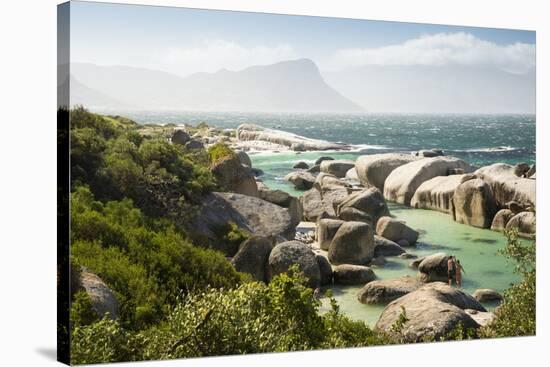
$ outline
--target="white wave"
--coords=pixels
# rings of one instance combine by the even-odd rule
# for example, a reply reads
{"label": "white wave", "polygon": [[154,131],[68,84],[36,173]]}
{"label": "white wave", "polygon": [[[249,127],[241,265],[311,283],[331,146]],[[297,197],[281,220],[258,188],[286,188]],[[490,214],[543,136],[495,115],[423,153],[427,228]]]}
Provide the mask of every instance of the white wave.
{"label": "white wave", "polygon": [[497,146],[499,147],[494,147],[476,148],[461,150],[455,150],[453,151],[460,152],[467,152],[471,153],[482,152],[480,153],[487,152],[499,152],[514,151],[519,149],[519,148],[508,146]]}

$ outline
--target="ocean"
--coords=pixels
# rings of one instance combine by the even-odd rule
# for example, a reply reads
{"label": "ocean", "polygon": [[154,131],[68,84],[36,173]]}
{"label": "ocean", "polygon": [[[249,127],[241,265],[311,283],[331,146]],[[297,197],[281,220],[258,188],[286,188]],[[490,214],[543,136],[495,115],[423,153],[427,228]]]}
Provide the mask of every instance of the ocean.
{"label": "ocean", "polygon": [[[476,115],[394,114],[336,115],[207,113],[191,113],[145,112],[123,114],[141,123],[180,123],[196,124],[202,121],[223,128],[235,128],[244,122],[287,131],[308,137],[354,145],[354,150],[350,152],[291,152],[250,154],[254,167],[264,170],[262,179],[268,187],[281,189],[297,196],[302,195],[283,179],[297,161],[304,161],[311,164],[322,155],[345,159],[355,159],[358,155],[402,151],[408,152],[422,149],[437,148],[443,149],[445,154],[457,157],[478,166],[500,162],[513,164],[524,162],[531,164],[535,163],[536,149],[535,115]],[[492,288],[501,292],[519,279],[513,268],[497,251],[506,245],[505,235],[486,229],[480,229],[454,222],[451,216],[435,211],[413,209],[390,202],[390,213],[421,233],[418,247],[406,250],[418,256],[423,256],[438,252],[453,254],[459,258],[465,269],[463,290],[471,292],[478,288]],[[353,319],[361,320],[373,326],[383,310],[383,306],[363,305],[357,301],[356,293],[362,287],[356,286],[335,286],[331,289],[343,312]],[[389,279],[408,274],[413,276],[417,273],[407,265],[409,261],[389,256],[385,265],[374,269],[378,279]],[[321,310],[328,310],[328,300],[324,298]],[[484,304],[489,310],[493,309],[496,304]]]}

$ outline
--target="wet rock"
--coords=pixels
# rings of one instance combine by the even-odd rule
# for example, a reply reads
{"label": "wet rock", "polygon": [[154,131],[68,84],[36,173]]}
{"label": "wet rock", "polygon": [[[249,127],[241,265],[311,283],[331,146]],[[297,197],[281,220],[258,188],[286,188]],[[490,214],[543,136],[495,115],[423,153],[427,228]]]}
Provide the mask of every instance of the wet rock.
{"label": "wet rock", "polygon": [[418,270],[420,273],[420,279],[424,282],[437,282],[435,281],[448,282],[448,269],[447,262],[449,258],[448,254],[442,253],[438,253],[427,256],[420,261],[418,265]]}
{"label": "wet rock", "polygon": [[375,245],[374,256],[398,256],[406,252],[401,246],[394,242],[377,235],[375,235],[374,238]]}
{"label": "wet rock", "polygon": [[309,166],[306,162],[302,161],[298,162],[292,167],[295,169],[308,169],[309,167]]}

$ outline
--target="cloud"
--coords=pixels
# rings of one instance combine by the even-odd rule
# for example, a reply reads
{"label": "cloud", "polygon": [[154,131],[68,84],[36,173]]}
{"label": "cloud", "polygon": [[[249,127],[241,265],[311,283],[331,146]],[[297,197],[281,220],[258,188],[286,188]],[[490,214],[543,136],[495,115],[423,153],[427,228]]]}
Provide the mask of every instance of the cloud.
{"label": "cloud", "polygon": [[476,37],[469,33],[459,32],[457,33],[442,33],[422,36],[418,38],[409,40],[401,44],[392,45],[375,48],[353,48],[337,50],[334,55],[321,64],[322,70],[333,71],[356,66],[371,65],[461,65],[494,67],[511,73],[520,74],[528,71],[535,67],[535,44],[517,43],[505,45],[499,45]]}
{"label": "cloud", "polygon": [[174,72],[181,74],[188,74],[196,72],[215,72],[223,68],[231,70],[240,70],[252,65],[263,65],[275,63],[280,61],[298,58],[293,48],[286,44],[277,45],[273,47],[263,46],[258,46],[246,47],[234,42],[218,39],[204,41],[199,47],[187,48],[169,48],[161,56],[161,63]]}

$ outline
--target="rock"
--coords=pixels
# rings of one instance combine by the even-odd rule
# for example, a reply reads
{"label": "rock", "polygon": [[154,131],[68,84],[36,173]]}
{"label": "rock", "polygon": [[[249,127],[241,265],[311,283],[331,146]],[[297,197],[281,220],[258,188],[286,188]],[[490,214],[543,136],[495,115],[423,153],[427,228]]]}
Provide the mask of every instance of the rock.
{"label": "rock", "polygon": [[175,130],[174,130],[172,134],[171,139],[172,144],[178,144],[183,145],[189,141],[191,140],[191,138],[189,134],[183,130],[179,129]]}
{"label": "rock", "polygon": [[531,178],[534,177],[534,176],[536,172],[536,166],[534,163],[530,168],[525,175],[527,178]]}
{"label": "rock", "polygon": [[417,257],[417,255],[406,252],[398,256],[399,258],[406,259],[416,259]]}
{"label": "rock", "polygon": [[331,190],[322,194],[316,189],[314,188],[307,191],[299,198],[302,205],[304,218],[307,221],[315,222],[322,217],[336,217],[334,209],[335,203],[341,203],[348,195],[348,191],[345,189]]}
{"label": "rock", "polygon": [[237,151],[236,153],[238,158],[241,163],[241,164],[245,165],[249,167],[252,167],[252,163],[250,158],[248,154],[244,151]]}
{"label": "rock", "polygon": [[418,268],[420,264],[425,258],[426,257],[420,257],[422,258],[418,258],[409,263],[409,267],[413,269],[418,269]]}
{"label": "rock", "polygon": [[278,130],[265,128],[254,124],[241,124],[236,130],[237,139],[241,141],[263,141],[287,147],[295,151],[312,151],[339,149],[345,148],[346,146],[339,144],[326,141],[307,138],[288,132]]}
{"label": "rock", "polygon": [[376,228],[376,234],[392,241],[397,242],[401,240],[405,240],[409,242],[409,244],[415,244],[418,238],[419,234],[418,232],[409,227],[403,222],[392,218],[388,216],[384,216],[379,219]]}
{"label": "rock", "polygon": [[293,264],[298,264],[299,268],[308,279],[308,285],[313,288],[320,287],[321,277],[319,266],[315,255],[308,245],[302,243],[297,241],[288,241],[276,245],[271,252],[268,259],[268,276],[270,280],[276,275],[287,272]]}
{"label": "rock", "polygon": [[509,209],[501,209],[501,210],[497,212],[493,219],[491,226],[491,230],[503,232],[505,229],[508,222],[514,215],[514,213]]}
{"label": "rock", "polygon": [[442,150],[438,149],[431,149],[429,150],[421,150],[416,153],[417,156],[426,158],[430,158],[435,157],[442,156],[443,154]]}
{"label": "rock", "polygon": [[349,188],[350,184],[342,180],[331,174],[324,173],[320,173],[315,179],[314,187],[318,189],[322,193],[327,191],[340,189],[345,188]]}
{"label": "rock", "polygon": [[292,167],[295,169],[308,169],[309,167],[309,166],[306,162],[302,161],[298,162]]}
{"label": "rock", "polygon": [[531,212],[521,212],[521,213],[514,215],[508,222],[506,226],[506,230],[510,230],[514,228],[518,229],[518,233],[521,237],[532,238],[536,232],[536,217],[535,213]]}
{"label": "rock", "polygon": [[340,220],[325,218],[318,220],[317,225],[316,232],[316,236],[319,247],[323,250],[328,251],[333,238],[340,227],[344,222]]}
{"label": "rock", "polygon": [[259,184],[258,188],[259,192],[259,197],[262,199],[282,207],[287,208],[291,217],[292,222],[296,225],[302,220],[303,212],[302,207],[300,201],[297,197],[292,196],[286,192],[278,189],[274,190],[269,189],[264,185],[260,186]]}
{"label": "rock", "polygon": [[267,281],[266,271],[268,262],[269,255],[274,245],[274,241],[273,238],[257,236],[253,236],[242,243],[239,247],[238,251],[231,261],[237,271],[250,274],[255,281]]}
{"label": "rock", "polygon": [[108,286],[103,281],[99,276],[84,269],[80,273],[80,284],[87,294],[91,301],[93,309],[100,318],[102,318],[108,314],[108,317],[113,320],[117,318],[119,311],[119,304],[114,294]]}
{"label": "rock", "polygon": [[315,254],[316,258],[320,271],[320,285],[322,286],[332,284],[333,278],[333,272],[332,267],[326,257],[320,254]]}
{"label": "rock", "polygon": [[397,241],[397,244],[402,247],[408,247],[412,246],[410,242],[408,240],[404,239],[399,239],[401,240]]}
{"label": "rock", "polygon": [[485,326],[492,322],[496,317],[496,315],[492,312],[481,312],[476,310],[466,309],[465,308],[465,312],[470,315],[470,316],[480,327]]}
{"label": "rock", "polygon": [[384,256],[382,255],[377,255],[379,256],[374,256],[372,260],[369,262],[369,266],[382,267],[386,264],[386,261]]}
{"label": "rock", "polygon": [[359,181],[359,179],[356,170],[354,166],[353,168],[351,168],[346,172],[345,177],[346,179],[354,181]]}
{"label": "rock", "polygon": [[502,295],[495,290],[491,289],[476,289],[472,295],[477,301],[481,302],[485,302],[500,301],[503,299]]}
{"label": "rock", "polygon": [[525,207],[520,203],[516,201],[511,201],[505,204],[514,214],[517,214],[523,211],[525,211]]}
{"label": "rock", "polygon": [[328,253],[328,257],[331,264],[339,265],[340,264],[352,264],[361,265],[368,264],[373,257],[374,253],[374,232],[372,226],[362,222],[344,222],[339,228],[331,242]]}
{"label": "rock", "polygon": [[364,284],[372,281],[376,279],[376,276],[374,272],[370,267],[358,265],[346,264],[336,266],[333,270],[334,282],[341,285],[353,285]]}
{"label": "rock", "polygon": [[455,210],[455,221],[461,223],[471,225],[480,228],[489,228],[497,209],[496,203],[491,188],[487,183],[480,179],[472,179],[460,184],[456,189],[452,199]]}
{"label": "rock", "polygon": [[339,178],[345,177],[347,171],[355,166],[355,162],[350,160],[326,160],[320,163],[320,171],[331,174]]}
{"label": "rock", "polygon": [[517,177],[528,177],[527,174],[527,172],[532,168],[526,163],[520,163],[514,166],[514,172]]}
{"label": "rock", "polygon": [[236,155],[230,155],[219,159],[211,165],[210,169],[220,185],[226,190],[235,193],[257,197],[259,196],[256,181],[249,167],[242,165]]}
{"label": "rock", "polygon": [[368,223],[372,225],[373,221],[373,218],[368,214],[358,209],[351,207],[347,207],[340,211],[337,217],[344,221],[355,221]]}
{"label": "rock", "polygon": [[452,200],[455,190],[459,185],[468,180],[474,178],[474,176],[470,174],[465,174],[463,175],[437,176],[422,183],[415,192],[411,200],[411,207],[422,209],[428,209],[440,211],[449,214],[454,215],[454,209]]}
{"label": "rock", "polygon": [[262,170],[257,168],[251,167],[250,169],[252,174],[256,177],[259,177],[263,175],[265,173]]}
{"label": "rock", "polygon": [[379,236],[375,234],[374,240],[375,245],[374,256],[398,256],[406,252],[401,246],[396,243],[392,241]]}
{"label": "rock", "polygon": [[376,225],[378,218],[389,215],[389,210],[382,194],[377,188],[370,188],[355,192],[343,200],[338,206],[336,211],[337,215],[347,208],[354,208],[366,213],[372,218],[372,223]]}
{"label": "rock", "polygon": [[[423,286],[393,301],[386,306],[375,326],[375,330],[382,331],[408,342],[418,342],[426,338],[439,339],[454,330],[460,322],[465,329],[480,327],[478,323],[464,310],[469,309],[486,312],[485,308],[471,296],[459,290],[438,282]],[[404,308],[408,320],[397,330],[394,326],[403,313]]]}
{"label": "rock", "polygon": [[327,156],[322,156],[320,157],[316,160],[314,164],[316,165],[320,165],[323,161],[332,160],[334,160],[334,158]]}
{"label": "rock", "polygon": [[307,172],[303,171],[298,171],[296,172],[292,172],[288,174],[284,177],[285,180],[290,182],[294,185],[296,189],[301,190],[308,190],[312,188],[315,181],[315,176]]}
{"label": "rock", "polygon": [[185,143],[185,148],[191,150],[202,149],[204,148],[204,144],[197,140],[193,139]]}
{"label": "rock", "polygon": [[258,198],[234,193],[220,193],[214,192],[205,196],[197,214],[190,223],[187,229],[191,234],[194,243],[214,248],[221,251],[228,256],[234,256],[238,249],[234,245],[230,246],[219,239],[219,230],[229,223],[234,223],[243,230],[259,236],[270,237],[295,238],[295,226],[287,209]]}
{"label": "rock", "polygon": [[448,280],[448,271],[447,262],[449,258],[448,254],[442,253],[436,253],[431,255],[427,256],[420,261],[418,265],[418,270],[420,273],[420,279],[424,282],[434,282],[438,281],[447,282]]}
{"label": "rock", "polygon": [[419,158],[409,154],[393,153],[364,155],[357,158],[356,163],[356,170],[358,178],[365,187],[377,187],[382,193],[384,190],[384,183],[389,174],[395,169],[407,163],[418,160]]}
{"label": "rock", "polygon": [[414,277],[408,276],[404,276],[396,279],[380,280],[372,281],[364,286],[357,294],[357,297],[360,302],[364,304],[386,304],[416,290],[424,284]]}
{"label": "rock", "polygon": [[314,174],[316,174],[320,172],[320,165],[317,165],[317,164],[313,166],[308,169],[307,168],[307,172]]}
{"label": "rock", "polygon": [[492,190],[498,206],[504,207],[506,203],[513,201],[520,203],[526,207],[530,206],[535,208],[536,204],[536,181],[528,178],[519,178],[515,173],[515,167],[511,165],[502,163],[497,163],[492,165],[480,168],[474,174],[489,184]]}
{"label": "rock", "polygon": [[426,158],[411,162],[400,166],[393,170],[388,176],[384,184],[384,197],[388,200],[394,201],[406,205],[410,205],[413,196],[422,183],[438,176],[447,176],[450,169],[461,168],[466,172],[470,172],[472,168],[469,164],[458,158],[442,156],[443,157]]}

